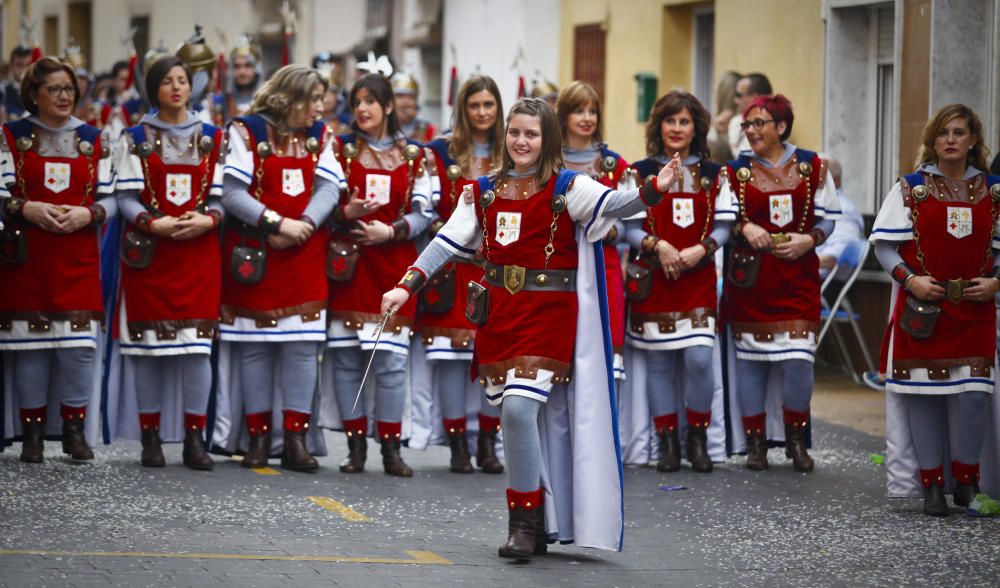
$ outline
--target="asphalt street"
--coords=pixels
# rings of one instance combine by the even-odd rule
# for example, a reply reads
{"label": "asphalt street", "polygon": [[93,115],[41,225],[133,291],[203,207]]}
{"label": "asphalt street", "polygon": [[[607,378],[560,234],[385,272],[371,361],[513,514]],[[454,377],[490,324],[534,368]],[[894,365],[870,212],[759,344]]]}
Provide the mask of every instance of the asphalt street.
{"label": "asphalt street", "polygon": [[167,446],[168,468],[148,469],[138,465],[139,444],[126,442],[98,448],[95,462],[77,466],[62,457],[56,444],[47,443],[45,465],[22,464],[16,445],[0,455],[0,583],[4,586],[332,586],[426,586],[430,584],[613,586],[995,585],[1000,574],[1000,522],[960,514],[939,520],[920,514],[920,499],[885,499],[883,467],[871,464],[870,454],[884,450],[882,439],[839,425],[817,420],[814,434],[817,469],[812,475],[796,474],[779,450],[771,450],[772,470],[760,473],[745,470],[738,455],[709,475],[692,473],[660,474],[649,468],[627,468],[625,552],[613,553],[554,545],[549,554],[525,565],[496,558],[496,548],[505,539],[504,476],[453,474],[447,471],[448,449],[439,446],[424,452],[403,450],[417,474],[411,480],[384,476],[376,448],[371,448],[368,471],[361,475],[341,475],[336,467],[346,450],[341,433],[327,433],[332,451],[317,474],[299,474],[278,469],[253,471],[241,468],[236,460],[219,458],[213,473],[193,472],[180,465],[180,445]]}

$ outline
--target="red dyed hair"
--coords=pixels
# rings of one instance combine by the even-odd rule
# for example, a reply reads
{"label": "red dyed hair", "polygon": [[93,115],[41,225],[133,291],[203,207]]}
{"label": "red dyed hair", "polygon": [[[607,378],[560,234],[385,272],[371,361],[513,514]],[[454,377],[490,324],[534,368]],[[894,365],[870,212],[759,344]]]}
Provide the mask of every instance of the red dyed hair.
{"label": "red dyed hair", "polygon": [[786,123],[786,131],[780,135],[779,139],[783,142],[787,140],[791,134],[794,118],[793,108],[791,102],[784,96],[780,94],[770,95],[759,96],[752,101],[743,112],[744,121],[749,112],[757,108],[761,108],[769,113],[775,121],[775,124],[782,122]]}

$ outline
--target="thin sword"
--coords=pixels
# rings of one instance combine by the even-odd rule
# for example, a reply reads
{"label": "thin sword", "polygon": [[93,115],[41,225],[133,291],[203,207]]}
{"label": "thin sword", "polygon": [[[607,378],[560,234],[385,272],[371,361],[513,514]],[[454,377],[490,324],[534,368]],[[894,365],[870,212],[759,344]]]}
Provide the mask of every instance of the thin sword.
{"label": "thin sword", "polygon": [[375,338],[375,342],[371,354],[352,408],[352,413],[356,410],[357,406],[372,365],[375,353],[383,331],[386,324],[391,315],[395,312],[395,308],[390,308],[382,317],[374,332]]}

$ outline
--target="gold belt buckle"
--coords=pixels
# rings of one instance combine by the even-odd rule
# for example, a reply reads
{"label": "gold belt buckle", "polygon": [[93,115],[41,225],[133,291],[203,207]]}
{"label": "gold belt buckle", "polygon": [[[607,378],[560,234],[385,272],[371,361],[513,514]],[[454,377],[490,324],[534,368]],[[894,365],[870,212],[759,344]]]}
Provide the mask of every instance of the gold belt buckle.
{"label": "gold belt buckle", "polygon": [[505,289],[512,294],[516,294],[525,286],[526,268],[515,265],[505,265],[503,268],[503,281]]}
{"label": "gold belt buckle", "polygon": [[788,234],[781,232],[777,233],[770,233],[773,245],[777,245],[788,242],[792,239],[790,237]]}
{"label": "gold belt buckle", "polygon": [[949,301],[955,304],[959,304],[962,300],[962,295],[964,290],[971,285],[971,280],[959,279],[950,279],[947,284],[947,297]]}

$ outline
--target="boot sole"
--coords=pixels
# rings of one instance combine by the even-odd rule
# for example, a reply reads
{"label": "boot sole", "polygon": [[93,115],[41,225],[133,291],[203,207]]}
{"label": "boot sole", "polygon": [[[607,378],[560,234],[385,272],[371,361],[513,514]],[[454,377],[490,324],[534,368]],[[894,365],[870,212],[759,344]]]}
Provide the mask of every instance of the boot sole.
{"label": "boot sole", "polygon": [[316,472],[319,468],[318,464],[314,466],[310,465],[304,466],[293,466],[288,464],[282,463],[281,466],[283,469],[287,469],[291,471],[301,472],[306,473],[312,473]]}
{"label": "boot sole", "polygon": [[22,456],[19,458],[21,462],[28,463],[42,463],[44,462],[44,458],[40,458],[36,459],[31,457],[27,458],[26,458]]}
{"label": "boot sole", "polygon": [[501,547],[498,550],[498,557],[518,560],[531,561],[534,552],[518,552],[506,550]]}

